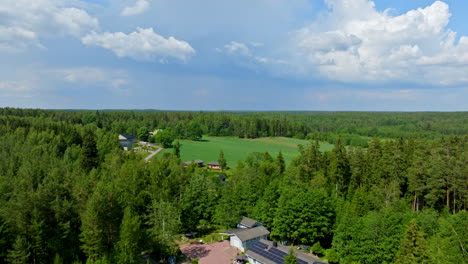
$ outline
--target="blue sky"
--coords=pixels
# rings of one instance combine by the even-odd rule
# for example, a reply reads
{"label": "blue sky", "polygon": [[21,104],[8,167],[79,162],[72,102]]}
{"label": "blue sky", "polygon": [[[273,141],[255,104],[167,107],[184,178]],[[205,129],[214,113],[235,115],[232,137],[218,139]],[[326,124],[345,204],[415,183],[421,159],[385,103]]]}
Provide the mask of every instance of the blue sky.
{"label": "blue sky", "polygon": [[468,1],[342,0],[196,0],[2,0],[0,6],[0,107],[116,109],[219,110],[324,110],[387,111],[468,111]]}

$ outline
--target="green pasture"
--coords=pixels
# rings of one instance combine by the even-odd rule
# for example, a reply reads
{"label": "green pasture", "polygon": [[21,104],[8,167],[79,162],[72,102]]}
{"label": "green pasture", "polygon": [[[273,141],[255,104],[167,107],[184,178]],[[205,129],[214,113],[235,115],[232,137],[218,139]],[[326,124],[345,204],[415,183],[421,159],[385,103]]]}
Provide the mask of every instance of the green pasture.
{"label": "green pasture", "polygon": [[[223,150],[228,166],[235,167],[238,161],[244,161],[248,154],[254,152],[268,152],[275,158],[281,150],[287,165],[298,154],[298,150],[297,146],[300,144],[305,145],[309,144],[309,141],[305,140],[278,137],[272,138],[244,139],[233,137],[210,137],[204,136],[202,141],[180,140],[181,146],[181,161],[188,161],[198,159],[208,162],[213,161],[217,161],[220,150]],[[325,142],[321,142],[321,151],[331,150],[334,146]],[[166,149],[157,155],[162,155],[161,153],[168,152],[172,153],[174,149]]]}

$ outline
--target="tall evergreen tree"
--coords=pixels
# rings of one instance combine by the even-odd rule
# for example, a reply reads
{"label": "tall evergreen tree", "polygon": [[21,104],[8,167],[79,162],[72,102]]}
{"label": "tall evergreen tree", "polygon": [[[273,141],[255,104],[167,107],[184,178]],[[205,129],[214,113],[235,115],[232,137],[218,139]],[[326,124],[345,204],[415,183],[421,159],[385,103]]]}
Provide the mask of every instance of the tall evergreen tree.
{"label": "tall evergreen tree", "polygon": [[141,263],[140,253],[142,250],[140,242],[142,238],[141,227],[141,223],[138,215],[135,214],[130,207],[125,208],[121,226],[120,229],[120,240],[116,243],[117,255],[117,263],[122,264],[132,264]]}
{"label": "tall evergreen tree", "polygon": [[280,172],[280,174],[283,174],[285,170],[286,165],[285,162],[284,158],[281,151],[280,151],[277,157],[276,162],[279,168]]}
{"label": "tall evergreen tree", "polygon": [[226,170],[227,168],[227,162],[224,156],[224,154],[223,150],[220,150],[218,160],[219,165],[221,169],[222,170]]}
{"label": "tall evergreen tree", "polygon": [[395,259],[395,264],[421,264],[430,263],[429,256],[423,232],[419,230],[418,224],[414,218],[410,223],[406,230],[404,238],[402,239],[400,248],[398,253]]}
{"label": "tall evergreen tree", "polygon": [[178,157],[180,160],[180,157],[181,145],[179,141],[178,140],[173,144],[174,150],[174,155]]}
{"label": "tall evergreen tree", "polygon": [[95,134],[94,133],[91,129],[86,129],[83,136],[83,142],[80,160],[80,163],[82,167],[85,171],[89,171],[94,168],[98,167],[98,153]]}

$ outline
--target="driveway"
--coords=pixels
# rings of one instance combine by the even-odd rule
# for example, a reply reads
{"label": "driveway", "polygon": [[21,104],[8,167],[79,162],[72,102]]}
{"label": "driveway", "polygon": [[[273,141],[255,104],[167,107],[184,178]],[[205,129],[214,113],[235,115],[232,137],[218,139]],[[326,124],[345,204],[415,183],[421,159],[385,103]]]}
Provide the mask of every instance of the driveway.
{"label": "driveway", "polygon": [[209,244],[196,245],[194,244],[186,244],[181,246],[181,250],[183,254],[191,258],[199,258],[199,264],[230,264],[235,258],[238,252],[239,252],[236,248],[230,247],[228,239],[223,241]]}

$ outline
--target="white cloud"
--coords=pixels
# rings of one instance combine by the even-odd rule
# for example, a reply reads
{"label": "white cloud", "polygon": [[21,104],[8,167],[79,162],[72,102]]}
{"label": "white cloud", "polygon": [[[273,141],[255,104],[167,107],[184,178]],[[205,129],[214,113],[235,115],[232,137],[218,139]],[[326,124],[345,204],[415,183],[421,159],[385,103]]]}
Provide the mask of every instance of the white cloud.
{"label": "white cloud", "polygon": [[86,84],[102,86],[118,90],[123,90],[130,82],[127,72],[122,70],[112,70],[93,67],[77,67],[79,68],[56,69],[51,70],[47,70],[46,73],[50,74],[59,80],[70,83],[79,84]]}
{"label": "white cloud", "polygon": [[111,50],[119,57],[128,57],[139,60],[152,60],[156,57],[170,57],[185,61],[195,54],[195,50],[187,42],[178,40],[173,37],[166,38],[154,32],[153,28],[142,29],[144,28],[137,28],[137,31],[127,34],[121,32],[109,33],[110,32],[99,34],[94,32],[83,37],[82,40],[83,44],[99,46]]}
{"label": "white cloud", "polygon": [[147,0],[137,0],[133,6],[126,7],[122,10],[121,15],[124,16],[130,16],[137,15],[143,13],[149,9],[150,5],[149,1]]}
{"label": "white cloud", "polygon": [[23,81],[22,81],[0,80],[0,94],[4,97],[15,97],[28,98],[32,96],[31,94],[32,88],[31,84],[24,81]]}
{"label": "white cloud", "polygon": [[85,10],[67,5],[65,0],[2,0],[0,3],[0,50],[5,51],[17,51],[26,49],[30,45],[39,45],[39,39],[43,37],[47,37],[59,35],[69,35],[78,37],[91,30],[98,28],[99,23],[97,19],[89,15]]}
{"label": "white cloud", "polygon": [[232,41],[230,43],[225,45],[224,47],[226,51],[230,54],[234,54],[244,56],[251,56],[251,52],[249,48],[243,43]]}
{"label": "white cloud", "polygon": [[447,28],[451,14],[446,3],[438,1],[425,8],[419,8],[397,16],[390,16],[387,11],[381,12],[376,10],[373,1],[365,0],[325,0],[331,10],[323,19],[295,32],[293,55],[296,66],[307,74],[318,74],[329,79],[347,82],[376,81],[405,81],[428,84],[449,85],[464,83],[468,81],[468,38],[463,36],[457,42],[456,33]]}

